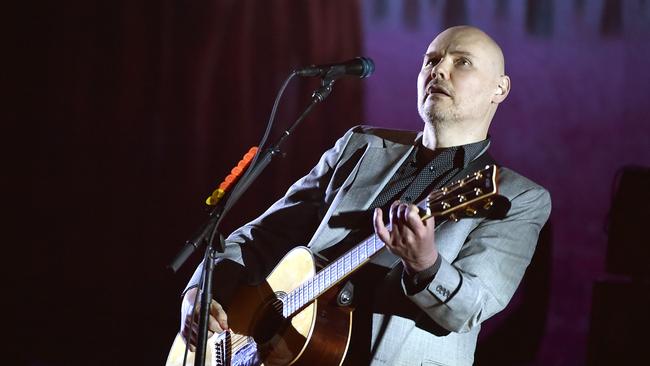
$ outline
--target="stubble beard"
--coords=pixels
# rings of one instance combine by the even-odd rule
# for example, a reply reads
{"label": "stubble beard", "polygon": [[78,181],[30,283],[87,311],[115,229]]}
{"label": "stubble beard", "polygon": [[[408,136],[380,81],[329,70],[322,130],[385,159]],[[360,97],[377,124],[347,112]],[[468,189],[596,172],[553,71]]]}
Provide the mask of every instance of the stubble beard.
{"label": "stubble beard", "polygon": [[428,102],[426,101],[420,105],[419,113],[424,122],[431,125],[436,128],[443,128],[460,120],[460,116],[453,106],[447,106],[445,107]]}

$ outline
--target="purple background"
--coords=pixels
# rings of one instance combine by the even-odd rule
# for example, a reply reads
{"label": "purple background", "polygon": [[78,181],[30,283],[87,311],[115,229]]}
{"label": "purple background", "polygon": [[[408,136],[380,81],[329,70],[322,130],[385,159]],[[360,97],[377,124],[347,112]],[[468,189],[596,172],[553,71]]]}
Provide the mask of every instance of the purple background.
{"label": "purple background", "polygon": [[[628,164],[650,166],[650,104],[650,0],[561,1],[543,0],[513,1],[410,0],[232,1],[103,1],[71,0],[38,5],[16,3],[7,12],[10,16],[4,77],[11,95],[5,114],[26,138],[7,141],[9,168],[26,177],[29,202],[12,211],[19,234],[11,247],[24,248],[26,252],[10,256],[8,280],[24,291],[8,290],[9,343],[19,360],[7,364],[49,365],[94,364],[162,364],[178,326],[179,294],[199,258],[195,254],[176,276],[164,267],[205,217],[202,201],[261,135],[277,89],[290,69],[313,63],[328,63],[363,55],[375,59],[376,73],[363,81],[348,78],[337,83],[331,97],[314,111],[285,146],[286,158],[274,160],[221,227],[225,234],[258,214],[309,169],[342,132],[359,123],[414,129],[422,128],[416,109],[416,79],[423,53],[433,36],[449,25],[472,24],[482,28],[501,44],[514,88],[491,125],[494,157],[548,188],[554,201],[546,243],[538,249],[533,266],[509,310],[487,324],[481,349],[500,354],[521,354],[500,365],[581,365],[587,362],[594,283],[606,275],[607,234],[605,229],[616,171]],[[294,80],[280,108],[276,137],[301,110],[318,80]],[[639,329],[635,319],[620,325],[624,331]],[[516,322],[509,338],[499,331]]]}
{"label": "purple background", "polygon": [[[647,101],[650,89],[650,3],[637,1],[459,1],[412,1],[394,2],[369,0],[364,2],[365,52],[377,62],[377,73],[366,82],[366,119],[375,124],[413,129],[422,128],[416,109],[416,78],[426,47],[436,33],[450,24],[471,24],[483,29],[501,45],[506,58],[506,72],[512,79],[512,90],[506,101],[500,106],[491,128],[493,155],[502,163],[513,168],[550,190],[553,201],[552,217],[553,234],[551,291],[544,336],[538,359],[539,364],[577,365],[585,362],[593,283],[605,274],[606,233],[604,228],[611,200],[613,176],[622,165],[631,164],[650,166],[650,112]],[[536,12],[527,18],[530,7],[536,7]]]}

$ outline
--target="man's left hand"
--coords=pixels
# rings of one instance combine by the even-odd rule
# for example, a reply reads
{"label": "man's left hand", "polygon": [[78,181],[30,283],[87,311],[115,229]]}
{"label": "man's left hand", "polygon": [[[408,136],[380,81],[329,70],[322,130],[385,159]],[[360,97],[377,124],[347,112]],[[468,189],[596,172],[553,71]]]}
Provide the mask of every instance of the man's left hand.
{"label": "man's left hand", "polygon": [[434,240],[434,235],[435,223],[433,217],[423,222],[419,216],[417,206],[396,201],[390,206],[390,230],[384,225],[383,218],[383,214],[380,208],[375,208],[373,221],[375,232],[378,236],[386,245],[389,251],[401,258],[407,272],[411,274],[419,272],[432,266],[437,261],[438,253]]}

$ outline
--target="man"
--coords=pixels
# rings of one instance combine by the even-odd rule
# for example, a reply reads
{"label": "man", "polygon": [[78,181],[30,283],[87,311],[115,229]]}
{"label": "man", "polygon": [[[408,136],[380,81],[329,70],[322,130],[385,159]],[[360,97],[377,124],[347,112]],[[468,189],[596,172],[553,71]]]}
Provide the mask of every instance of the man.
{"label": "man", "polygon": [[[423,133],[357,127],[352,129],[324,154],[312,171],[292,186],[285,195],[260,217],[236,231],[228,238],[225,257],[244,265],[250,280],[261,280],[291,248],[303,244],[330,261],[373,230],[389,250],[374,257],[367,270],[352,280],[356,319],[346,364],[399,365],[471,365],[481,322],[503,309],[514,293],[533,255],[539,232],[550,214],[550,197],[546,190],[507,168],[499,168],[499,193],[510,201],[511,208],[503,218],[476,217],[437,223],[432,219],[422,222],[415,205],[433,189],[442,187],[478,163],[490,160],[486,152],[489,146],[488,129],[498,106],[510,92],[510,78],[505,75],[503,55],[499,47],[488,35],[473,27],[461,26],[447,29],[435,38],[427,49],[417,83],[419,113],[424,122]],[[196,324],[190,329],[197,274],[189,283],[183,302],[181,333],[193,345],[196,341]],[[219,332],[228,327],[228,318],[221,305],[213,301],[211,309],[210,332]],[[353,218],[341,226],[339,219],[345,216]],[[390,229],[386,225],[383,210],[387,210]]]}

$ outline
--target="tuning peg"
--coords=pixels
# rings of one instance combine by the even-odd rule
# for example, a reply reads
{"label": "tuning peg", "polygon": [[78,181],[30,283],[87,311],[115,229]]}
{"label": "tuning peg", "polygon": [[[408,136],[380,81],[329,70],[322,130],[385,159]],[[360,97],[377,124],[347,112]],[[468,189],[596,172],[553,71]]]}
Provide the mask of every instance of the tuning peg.
{"label": "tuning peg", "polygon": [[459,220],[459,218],[455,215],[457,214],[451,214],[449,217],[449,219],[453,220],[454,222],[458,222]]}
{"label": "tuning peg", "polygon": [[465,214],[468,216],[475,216],[477,214],[477,210],[476,210],[471,207],[467,207],[465,210]]}
{"label": "tuning peg", "polygon": [[487,210],[491,208],[494,204],[494,202],[490,199],[488,200],[487,200],[483,206],[483,209]]}

